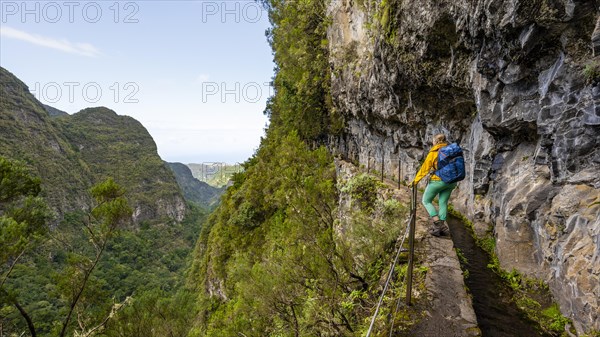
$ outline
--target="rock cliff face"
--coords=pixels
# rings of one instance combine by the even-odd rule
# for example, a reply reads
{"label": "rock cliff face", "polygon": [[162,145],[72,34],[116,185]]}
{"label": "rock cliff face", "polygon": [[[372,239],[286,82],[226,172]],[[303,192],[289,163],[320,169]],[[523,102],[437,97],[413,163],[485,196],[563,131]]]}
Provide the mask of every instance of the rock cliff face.
{"label": "rock cliff face", "polygon": [[564,0],[436,0],[410,1],[394,0],[374,1],[331,0],[328,9],[333,21],[328,32],[333,76],[332,93],[335,108],[346,117],[346,128],[340,135],[332,136],[332,150],[371,169],[383,170],[389,176],[411,179],[428,148],[432,134],[443,132],[453,141],[459,141],[467,154],[468,176],[454,193],[454,206],[472,219],[480,236],[491,227],[497,243],[496,251],[502,266],[547,281],[564,315],[572,318],[578,331],[600,330],[600,127],[600,57],[594,56],[600,45],[600,22],[597,2]]}

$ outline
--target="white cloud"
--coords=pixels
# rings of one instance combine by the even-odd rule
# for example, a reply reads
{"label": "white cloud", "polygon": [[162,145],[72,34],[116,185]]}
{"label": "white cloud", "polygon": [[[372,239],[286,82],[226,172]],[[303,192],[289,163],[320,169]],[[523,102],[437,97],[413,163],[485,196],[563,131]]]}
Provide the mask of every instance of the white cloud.
{"label": "white cloud", "polygon": [[73,54],[81,55],[89,57],[96,57],[100,55],[100,51],[90,43],[73,43],[65,39],[55,39],[53,38],[30,33],[9,27],[1,26],[0,29],[0,36],[2,37],[15,39],[31,43],[36,45],[61,51]]}

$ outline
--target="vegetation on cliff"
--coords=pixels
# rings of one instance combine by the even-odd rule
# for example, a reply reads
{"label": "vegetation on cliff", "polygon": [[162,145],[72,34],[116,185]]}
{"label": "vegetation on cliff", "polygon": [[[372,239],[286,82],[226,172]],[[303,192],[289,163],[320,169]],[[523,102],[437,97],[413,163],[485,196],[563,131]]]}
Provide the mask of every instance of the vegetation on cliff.
{"label": "vegetation on cliff", "polygon": [[301,139],[319,144],[324,144],[329,136],[339,131],[343,125],[342,119],[335,111],[332,106],[330,92],[330,74],[328,44],[326,33],[329,22],[326,15],[327,0],[293,1],[263,0],[269,11],[269,15],[272,27],[267,33],[268,38],[274,52],[274,60],[277,66],[273,83],[275,94],[268,103],[265,112],[270,118],[270,133],[274,130],[278,130],[282,133],[296,131]]}
{"label": "vegetation on cliff", "polygon": [[[75,330],[85,331],[101,322],[97,310],[103,311],[98,305],[100,288],[97,279],[93,273],[98,266],[110,240],[116,235],[118,231],[131,218],[131,210],[124,196],[124,190],[110,179],[93,187],[89,192],[95,200],[95,204],[79,228],[86,240],[75,242],[65,232],[50,231],[48,225],[50,214],[42,199],[36,197],[40,190],[40,180],[29,175],[21,164],[0,158],[1,187],[0,242],[3,248],[0,264],[2,279],[0,286],[2,321],[4,326],[4,317],[8,318],[7,323],[16,325],[15,330],[19,332],[17,316],[22,318],[31,336],[47,333],[58,336],[72,335]],[[44,284],[37,283],[36,274],[40,277],[51,277],[54,282],[47,282],[43,288],[35,288]],[[40,252],[40,246],[48,249],[50,257],[35,256],[30,252]],[[43,300],[31,302],[41,296],[52,302],[58,310],[53,312],[51,303]],[[52,265],[61,267],[56,269],[49,267]]]}
{"label": "vegetation on cliff", "polygon": [[[360,176],[347,182],[338,181],[332,156],[322,144],[343,125],[330,103],[326,8],[327,1],[319,0],[283,2],[275,0],[267,3],[273,28],[268,32],[278,70],[274,80],[275,95],[269,102],[266,112],[272,120],[267,133],[255,155],[244,164],[244,171],[233,176],[233,185],[226,191],[221,203],[203,228],[195,252],[188,285],[199,293],[199,313],[197,323],[189,334],[193,336],[267,336],[354,336],[365,332],[376,301],[382,274],[401,227],[396,222],[406,210],[396,202],[384,202],[378,192],[383,187],[367,176]],[[338,211],[340,190],[351,198],[354,211],[352,219],[341,220]],[[344,231],[355,231],[356,236]]]}
{"label": "vegetation on cliff", "polygon": [[[397,201],[384,201],[377,191],[382,187],[372,178],[359,176],[338,186],[332,157],[325,148],[310,149],[294,131],[287,135],[265,140],[255,156],[245,164],[245,172],[234,176],[234,185],[228,189],[219,207],[210,217],[203,229],[197,245],[190,277],[190,286],[200,293],[200,312],[198,324],[190,335],[222,336],[242,333],[248,336],[279,335],[284,336],[312,335],[329,336],[357,336],[366,329],[379,290],[380,280],[401,227],[397,221],[406,211]],[[350,219],[340,220],[338,212],[339,189],[348,191],[354,210]]]}

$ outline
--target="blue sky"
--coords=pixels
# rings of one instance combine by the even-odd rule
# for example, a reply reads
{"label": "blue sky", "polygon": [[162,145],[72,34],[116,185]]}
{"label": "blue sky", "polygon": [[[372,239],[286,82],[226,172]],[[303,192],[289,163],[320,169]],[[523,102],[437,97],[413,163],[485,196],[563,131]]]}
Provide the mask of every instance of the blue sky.
{"label": "blue sky", "polygon": [[53,1],[10,1],[0,0],[0,65],[21,79],[41,102],[71,113],[93,106],[106,106],[120,114],[134,117],[146,127],[157,143],[159,153],[164,160],[191,163],[224,161],[229,163],[242,162],[250,156],[258,146],[267,121],[262,112],[272,90],[268,84],[273,75],[272,54],[264,33],[269,26],[267,12],[257,3],[250,1]]}

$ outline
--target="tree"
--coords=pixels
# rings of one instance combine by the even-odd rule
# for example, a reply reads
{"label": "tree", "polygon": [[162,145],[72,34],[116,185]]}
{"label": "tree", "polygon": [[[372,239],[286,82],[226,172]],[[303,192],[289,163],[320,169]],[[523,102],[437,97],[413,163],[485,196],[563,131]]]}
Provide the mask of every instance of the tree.
{"label": "tree", "polygon": [[8,160],[0,156],[0,244],[3,248],[0,252],[0,267],[1,274],[0,287],[2,287],[12,271],[15,265],[34,241],[44,235],[47,230],[47,223],[51,218],[51,213],[44,201],[38,195],[41,191],[39,178],[35,178],[30,174],[22,163]]}
{"label": "tree", "polygon": [[36,336],[34,325],[30,317],[14,295],[8,292],[3,286],[21,258],[47,231],[47,224],[51,217],[51,213],[45,202],[37,195],[41,192],[40,179],[31,175],[22,163],[12,161],[0,156],[0,245],[2,249],[0,253],[0,299],[12,303],[24,318],[33,337]]}
{"label": "tree", "polygon": [[196,306],[197,295],[190,291],[183,289],[174,294],[158,289],[153,289],[128,298],[129,304],[118,312],[115,317],[108,323],[106,328],[103,332],[103,336],[112,337],[142,336],[147,337],[182,336],[187,336],[197,313]]}
{"label": "tree", "polygon": [[[59,289],[68,304],[68,312],[63,322],[59,336],[64,337],[68,331],[70,323],[76,308],[90,280],[90,276],[98,264],[105,250],[110,239],[116,235],[119,228],[130,220],[132,211],[124,197],[125,191],[111,178],[93,187],[90,191],[96,202],[96,206],[89,212],[88,219],[82,224],[92,246],[91,254],[87,252],[77,253],[71,251],[68,255],[68,266],[59,280]],[[81,319],[78,324],[82,330],[86,329]]]}
{"label": "tree", "polygon": [[[104,253],[110,240],[118,233],[118,229],[131,219],[132,210],[124,196],[125,191],[110,178],[94,186],[89,192],[96,202],[78,228],[84,232],[89,245],[74,245],[60,233],[52,233],[48,231],[48,224],[51,218],[49,210],[41,198],[37,197],[40,191],[40,180],[31,176],[21,164],[0,157],[0,243],[3,248],[0,254],[2,277],[0,287],[0,296],[2,300],[12,304],[27,323],[27,327],[32,337],[37,336],[36,325],[24,306],[17,300],[24,290],[18,287],[19,283],[8,288],[5,284],[16,264],[34,244],[38,240],[42,238],[59,245],[66,256],[66,268],[56,275],[57,289],[61,296],[58,300],[64,304],[64,315],[56,334],[62,337],[75,329],[73,322],[75,315],[82,335],[89,335],[103,326],[109,319],[104,319],[100,321],[87,319],[80,308],[83,299],[95,297],[89,286],[94,281],[92,275]],[[110,317],[114,310],[114,306],[106,316]],[[95,326],[89,327],[91,321]]]}

